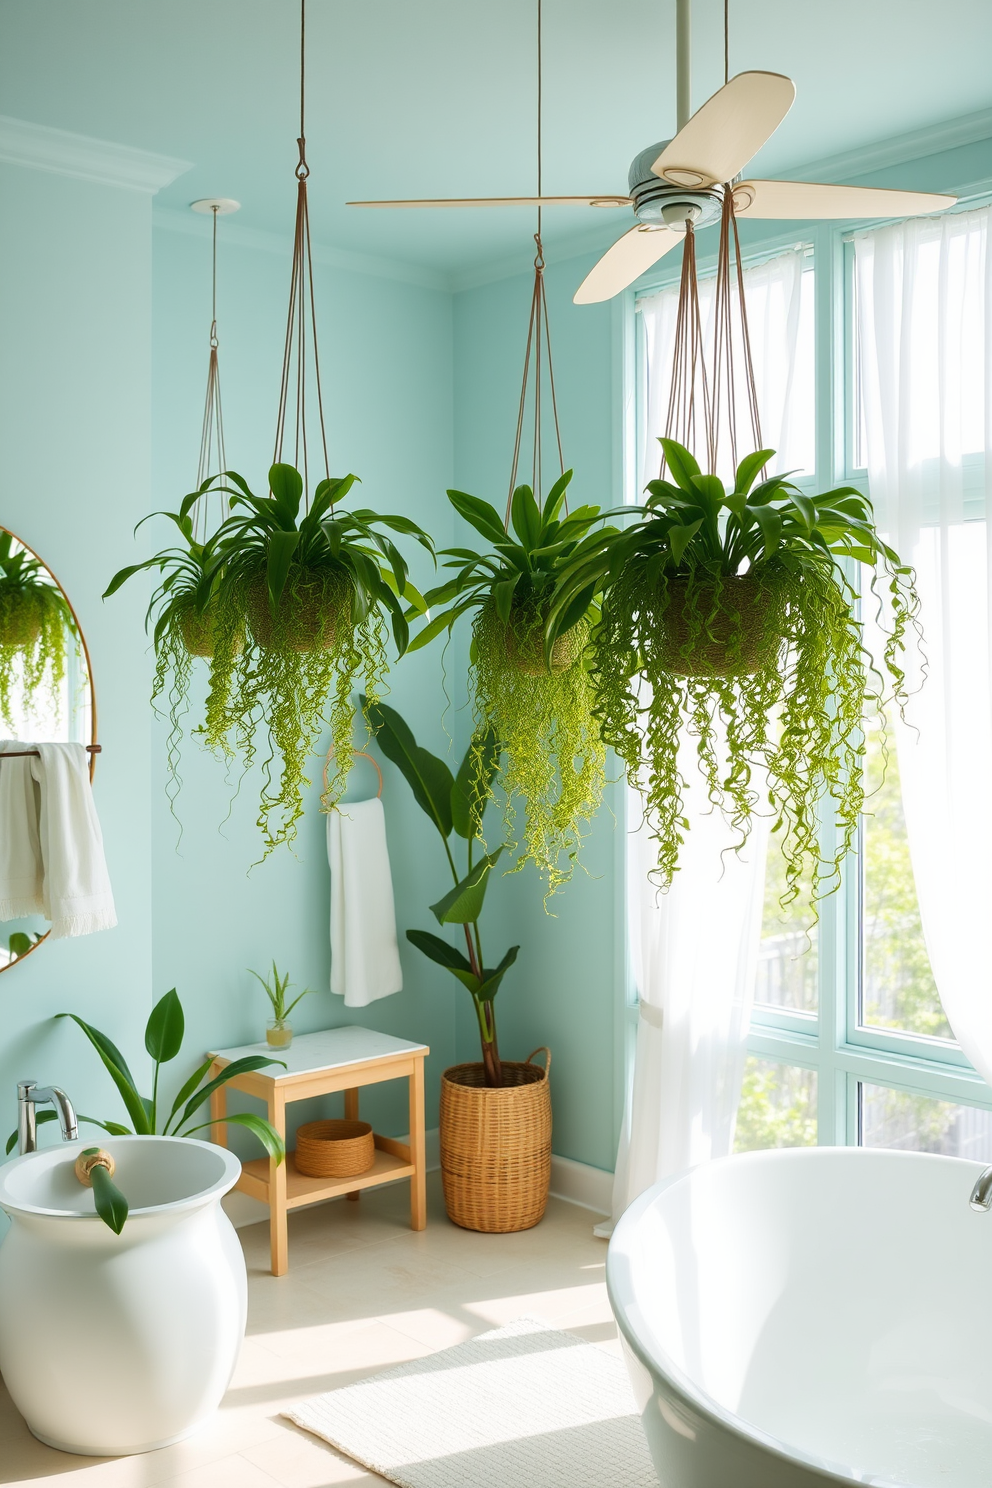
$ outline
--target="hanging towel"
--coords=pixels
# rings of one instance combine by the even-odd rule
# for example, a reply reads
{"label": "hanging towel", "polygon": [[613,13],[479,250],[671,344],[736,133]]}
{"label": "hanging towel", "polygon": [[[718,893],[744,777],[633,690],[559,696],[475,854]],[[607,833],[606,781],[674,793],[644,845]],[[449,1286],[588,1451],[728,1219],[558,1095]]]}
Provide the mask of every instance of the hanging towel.
{"label": "hanging towel", "polygon": [[[39,832],[43,867],[43,912],[52,923],[52,938],[79,936],[113,927],[118,923],[104,854],[102,834],[90,785],[87,752],[80,743],[37,743],[38,756],[25,760],[40,788]],[[0,765],[0,772],[9,769],[11,762]]]}
{"label": "hanging towel", "polygon": [[346,1007],[362,1007],[402,989],[392,884],[381,799],[373,799],[340,805],[328,814],[328,854],[331,871],[331,902],[330,935],[332,955],[330,991],[344,997]]}
{"label": "hanging towel", "polygon": [[[39,830],[40,792],[31,771],[32,760],[27,757],[7,759],[0,764],[0,922],[9,921],[44,912],[43,895],[43,863]],[[11,740],[0,741],[0,754],[34,748],[32,744]]]}

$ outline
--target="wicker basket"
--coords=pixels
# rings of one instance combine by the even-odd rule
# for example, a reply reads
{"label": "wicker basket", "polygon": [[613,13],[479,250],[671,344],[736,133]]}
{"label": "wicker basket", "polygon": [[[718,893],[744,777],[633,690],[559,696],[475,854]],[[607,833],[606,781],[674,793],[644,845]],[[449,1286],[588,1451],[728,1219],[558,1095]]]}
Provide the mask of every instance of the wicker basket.
{"label": "wicker basket", "polygon": [[[178,624],[183,643],[191,656],[211,658],[215,655],[214,629],[215,625],[215,610],[210,606],[201,614],[192,605],[179,611]],[[239,654],[243,649],[244,640],[242,633],[236,636],[232,648],[233,654]]]}
{"label": "wicker basket", "polygon": [[296,1136],[295,1165],[298,1172],[311,1177],[345,1178],[353,1177],[365,1172],[372,1166],[375,1158],[374,1139],[370,1123],[354,1120],[329,1119],[305,1123],[299,1127]]}
{"label": "wicker basket", "polygon": [[36,591],[29,590],[25,593],[7,594],[0,605],[0,645],[29,650],[36,644],[41,634],[44,608]]}
{"label": "wicker basket", "polygon": [[[546,1207],[550,1180],[552,1119],[549,1084],[550,1051],[545,1047],[534,1051],[525,1063],[503,1061],[504,1087],[486,1088],[482,1063],[452,1066],[441,1075],[440,1141],[443,1188],[448,1215],[453,1222],[466,1229],[490,1233],[507,1233],[531,1228],[541,1220]],[[537,1052],[547,1056],[544,1069],[532,1063]]]}
{"label": "wicker basket", "polygon": [[342,587],[318,574],[297,580],[294,591],[283,591],[274,619],[266,580],[263,576],[252,580],[247,589],[246,601],[248,627],[255,642],[262,649],[285,645],[289,650],[305,653],[333,650],[336,644],[339,622],[342,614]]}
{"label": "wicker basket", "polygon": [[551,649],[550,668],[544,654],[544,634],[540,629],[521,637],[510,623],[505,628],[507,655],[517,670],[524,675],[533,677],[559,674],[571,669],[581,654],[587,638],[587,627],[579,623],[556,638]]}
{"label": "wicker basket", "polygon": [[747,574],[723,578],[718,594],[715,586],[696,582],[697,609],[709,617],[706,632],[691,640],[693,625],[687,610],[689,581],[683,577],[668,580],[667,596],[660,614],[659,654],[666,670],[675,676],[724,678],[754,674],[775,662],[782,637],[777,615],[781,601],[780,593],[757,577]]}

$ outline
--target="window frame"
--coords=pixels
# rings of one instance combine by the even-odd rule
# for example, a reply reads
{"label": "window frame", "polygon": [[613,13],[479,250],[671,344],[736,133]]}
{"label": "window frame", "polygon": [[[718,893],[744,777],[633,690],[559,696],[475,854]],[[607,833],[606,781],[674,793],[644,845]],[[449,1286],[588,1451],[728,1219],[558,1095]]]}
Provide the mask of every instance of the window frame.
{"label": "window frame", "polygon": [[[840,888],[821,903],[818,939],[818,1005],[816,1014],[755,1003],[746,1046],[748,1055],[816,1071],[818,1145],[860,1145],[861,1133],[860,1085],[865,1082],[904,1093],[992,1111],[992,1089],[974,1068],[956,1043],[859,1024],[863,959],[859,844],[843,865]],[[797,482],[824,490],[835,484],[852,484],[868,494],[868,470],[853,463],[858,443],[855,358],[854,247],[851,225],[818,224],[797,243],[795,234],[779,234],[743,251],[745,265],[760,263],[791,247],[811,245],[814,277],[816,466],[814,478]],[[633,396],[626,404],[634,410],[624,474],[625,491],[636,499],[636,462],[644,419],[643,339],[635,300],[674,283],[677,278],[670,265],[625,296]],[[628,1051],[638,1015],[636,991],[628,975],[625,979],[624,1024]],[[822,823],[823,847],[829,853],[835,825],[828,815]],[[701,275],[711,271],[716,255],[698,256]]]}

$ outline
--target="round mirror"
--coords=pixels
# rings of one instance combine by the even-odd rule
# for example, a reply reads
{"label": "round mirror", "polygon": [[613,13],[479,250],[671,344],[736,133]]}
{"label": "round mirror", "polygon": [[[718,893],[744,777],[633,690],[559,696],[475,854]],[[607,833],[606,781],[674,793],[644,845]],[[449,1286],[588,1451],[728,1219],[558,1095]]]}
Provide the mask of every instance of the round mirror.
{"label": "round mirror", "polygon": [[[96,744],[96,714],[89,653],[74,610],[63,588],[41,558],[11,532],[0,526],[0,744],[0,769],[15,740],[27,750],[36,742],[78,742],[90,747]],[[0,920],[0,972],[7,970],[42,944],[48,933],[48,921],[37,915],[20,919]],[[96,752],[90,754],[91,779]]]}

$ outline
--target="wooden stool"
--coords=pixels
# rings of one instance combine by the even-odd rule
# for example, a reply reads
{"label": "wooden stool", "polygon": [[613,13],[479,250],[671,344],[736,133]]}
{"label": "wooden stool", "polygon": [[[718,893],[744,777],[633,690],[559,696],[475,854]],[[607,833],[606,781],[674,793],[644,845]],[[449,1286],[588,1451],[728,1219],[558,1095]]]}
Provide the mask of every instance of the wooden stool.
{"label": "wooden stool", "polygon": [[[226,1089],[235,1088],[265,1101],[269,1120],[285,1141],[287,1103],[343,1090],[346,1119],[358,1119],[360,1087],[400,1078],[409,1080],[410,1145],[375,1134],[375,1162],[368,1172],[342,1180],[311,1178],[297,1172],[292,1151],[281,1165],[267,1157],[246,1162],[236,1188],[270,1206],[271,1274],[284,1275],[288,1268],[288,1211],[342,1195],[357,1201],[361,1190],[409,1176],[411,1187],[411,1229],[422,1230],[426,1225],[425,1130],[424,1117],[424,1060],[430,1048],[364,1028],[351,1026],[296,1036],[288,1050],[270,1050],[265,1043],[215,1051],[210,1078],[236,1059],[262,1052],[283,1060],[286,1065],[239,1075],[211,1095],[211,1115],[215,1118],[226,1116]],[[226,1127],[214,1127],[214,1142],[226,1146]]]}

